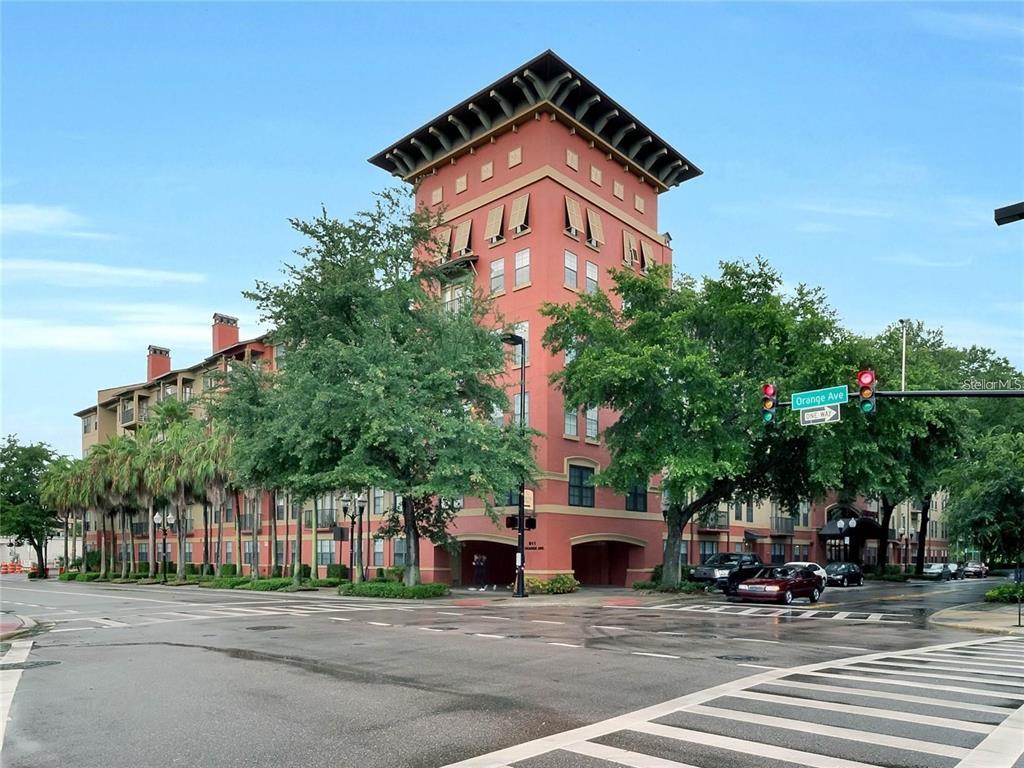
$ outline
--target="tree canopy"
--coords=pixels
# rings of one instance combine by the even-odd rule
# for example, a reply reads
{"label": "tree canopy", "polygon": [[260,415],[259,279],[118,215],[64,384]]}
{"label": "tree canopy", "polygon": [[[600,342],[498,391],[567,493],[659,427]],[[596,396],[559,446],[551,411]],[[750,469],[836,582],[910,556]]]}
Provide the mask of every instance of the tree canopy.
{"label": "tree canopy", "polygon": [[44,549],[48,538],[59,530],[60,522],[55,507],[42,501],[40,494],[47,467],[57,458],[48,445],[41,443],[21,444],[15,435],[8,435],[0,448],[0,536],[11,537],[17,546],[27,543],[35,550],[41,578],[46,576]]}

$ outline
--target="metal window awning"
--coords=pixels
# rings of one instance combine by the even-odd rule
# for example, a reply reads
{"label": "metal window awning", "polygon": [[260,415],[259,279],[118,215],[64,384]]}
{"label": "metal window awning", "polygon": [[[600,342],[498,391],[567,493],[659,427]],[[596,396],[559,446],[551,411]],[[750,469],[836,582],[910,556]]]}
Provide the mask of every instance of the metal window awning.
{"label": "metal window awning", "polygon": [[762,539],[767,538],[767,535],[748,530],[744,530],[744,541],[756,541]]}

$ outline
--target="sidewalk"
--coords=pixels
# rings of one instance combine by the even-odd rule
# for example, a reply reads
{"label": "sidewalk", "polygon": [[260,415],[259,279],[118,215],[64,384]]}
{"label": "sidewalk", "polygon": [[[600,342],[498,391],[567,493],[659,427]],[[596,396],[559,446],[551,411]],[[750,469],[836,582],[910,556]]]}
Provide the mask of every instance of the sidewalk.
{"label": "sidewalk", "polygon": [[963,629],[986,633],[1001,634],[1024,635],[1024,627],[1018,627],[1018,606],[1014,604],[980,602],[961,605],[939,611],[929,617],[929,622],[944,627]]}
{"label": "sidewalk", "polygon": [[35,626],[35,621],[30,618],[16,615],[12,613],[0,613],[0,641],[6,640],[11,637]]}
{"label": "sidewalk", "polygon": [[605,605],[614,606],[649,605],[671,602],[706,600],[708,596],[703,594],[693,595],[669,593],[651,593],[625,588],[604,587],[592,588],[584,587],[573,593],[559,594],[538,594],[530,595],[525,599],[513,597],[511,591],[504,589],[481,591],[458,587],[452,589],[449,597],[443,599],[462,605],[482,605],[494,603],[509,603],[550,606],[557,605],[568,605],[598,607]]}

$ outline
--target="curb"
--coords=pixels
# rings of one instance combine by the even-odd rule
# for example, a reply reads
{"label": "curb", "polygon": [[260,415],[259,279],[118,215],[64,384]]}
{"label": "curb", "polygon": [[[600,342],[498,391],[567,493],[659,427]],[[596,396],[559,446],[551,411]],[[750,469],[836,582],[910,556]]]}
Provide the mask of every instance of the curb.
{"label": "curb", "polygon": [[38,624],[32,619],[25,616],[15,615],[22,623],[18,629],[0,635],[0,641],[5,641],[16,637],[26,632],[35,628]]}
{"label": "curb", "polygon": [[1024,627],[1013,626],[1009,627],[996,627],[980,625],[973,623],[965,623],[961,621],[947,621],[942,619],[942,615],[948,611],[961,610],[973,604],[969,603],[943,609],[928,617],[927,623],[946,628],[961,629],[987,634],[1004,635],[1024,635]]}

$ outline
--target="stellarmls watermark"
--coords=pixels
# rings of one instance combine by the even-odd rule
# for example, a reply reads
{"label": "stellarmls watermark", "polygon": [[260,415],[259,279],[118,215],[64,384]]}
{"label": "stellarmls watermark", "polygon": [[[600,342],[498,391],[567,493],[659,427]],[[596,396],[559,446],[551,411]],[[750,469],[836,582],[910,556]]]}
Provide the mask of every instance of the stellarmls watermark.
{"label": "stellarmls watermark", "polygon": [[960,388],[964,390],[1019,390],[1024,389],[1024,377],[1018,376],[1011,376],[1001,379],[987,379],[971,378],[963,380]]}

